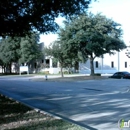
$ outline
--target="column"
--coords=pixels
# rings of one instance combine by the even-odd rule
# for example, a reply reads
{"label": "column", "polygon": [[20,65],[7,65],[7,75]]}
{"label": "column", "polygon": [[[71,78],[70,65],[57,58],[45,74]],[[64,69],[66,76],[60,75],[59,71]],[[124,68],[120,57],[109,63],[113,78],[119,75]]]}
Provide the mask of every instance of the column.
{"label": "column", "polygon": [[50,68],[54,67],[52,65],[52,59],[50,58],[49,60],[50,62],[49,66],[50,64]]}

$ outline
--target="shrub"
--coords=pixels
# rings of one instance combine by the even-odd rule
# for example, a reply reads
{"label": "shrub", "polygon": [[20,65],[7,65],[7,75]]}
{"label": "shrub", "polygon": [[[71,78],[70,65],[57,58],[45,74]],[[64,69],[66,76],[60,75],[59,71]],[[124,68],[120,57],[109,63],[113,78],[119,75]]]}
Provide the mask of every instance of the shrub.
{"label": "shrub", "polygon": [[101,76],[101,73],[95,73],[94,76]]}
{"label": "shrub", "polygon": [[64,74],[68,74],[68,71],[64,71]]}
{"label": "shrub", "polygon": [[49,71],[45,71],[37,73],[40,74],[44,74],[42,75],[49,74]]}

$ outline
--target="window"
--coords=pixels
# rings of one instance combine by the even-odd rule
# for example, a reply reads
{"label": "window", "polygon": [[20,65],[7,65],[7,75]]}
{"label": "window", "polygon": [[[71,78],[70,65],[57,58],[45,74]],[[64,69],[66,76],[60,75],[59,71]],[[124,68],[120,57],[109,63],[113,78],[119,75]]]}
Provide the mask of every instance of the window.
{"label": "window", "polygon": [[46,64],[49,64],[50,62],[50,60],[48,59],[46,59]]}
{"label": "window", "polygon": [[96,61],[96,68],[98,68],[98,61]]}
{"label": "window", "polygon": [[50,66],[50,60],[49,59],[45,59],[46,68],[49,68]]}
{"label": "window", "polygon": [[125,62],[125,68],[127,68],[127,62]]}
{"label": "window", "polygon": [[120,74],[118,72],[113,75],[114,76],[118,76]]}
{"label": "window", "polygon": [[111,68],[114,68],[114,62],[112,60],[111,64]]}

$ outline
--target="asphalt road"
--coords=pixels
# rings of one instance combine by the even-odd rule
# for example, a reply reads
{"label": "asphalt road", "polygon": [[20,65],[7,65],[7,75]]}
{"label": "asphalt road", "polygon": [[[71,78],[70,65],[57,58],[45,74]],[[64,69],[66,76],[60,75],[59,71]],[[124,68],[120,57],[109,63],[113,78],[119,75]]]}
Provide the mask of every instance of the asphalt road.
{"label": "asphalt road", "polygon": [[130,120],[130,80],[124,79],[116,79],[94,80],[81,81],[63,82],[54,82],[50,81],[38,82],[28,80],[32,77],[21,77],[23,78],[17,77],[0,77],[0,93],[19,101],[30,106],[50,113],[65,119],[66,120],[76,123],[90,130],[119,130],[118,126],[118,122],[120,119],[124,119],[126,123],[126,121]]}

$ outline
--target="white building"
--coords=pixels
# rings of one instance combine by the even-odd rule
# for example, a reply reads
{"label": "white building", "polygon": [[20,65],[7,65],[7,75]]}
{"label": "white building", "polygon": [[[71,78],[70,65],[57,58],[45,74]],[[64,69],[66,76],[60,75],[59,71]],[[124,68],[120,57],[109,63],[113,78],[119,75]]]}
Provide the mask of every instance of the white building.
{"label": "white building", "polygon": [[[126,50],[124,50],[120,52],[115,52],[115,54],[113,55],[105,54],[104,53],[103,58],[95,58],[94,63],[94,67],[95,73],[107,74],[108,72],[108,74],[117,72],[118,71],[126,71],[130,72],[130,57],[129,59],[126,55]],[[79,73],[81,73],[86,74],[84,73],[90,74],[90,61],[88,60],[85,64],[81,63],[79,65]]]}
{"label": "white building", "polygon": [[[120,52],[115,52],[115,54],[113,55],[105,54],[104,53],[103,58],[95,58],[94,63],[94,69],[95,73],[108,74],[112,74],[118,71],[126,71],[130,72],[130,57],[129,59],[126,55],[126,49]],[[41,70],[49,73],[52,74],[58,74],[60,71],[60,67],[58,63],[57,64],[55,67],[53,64],[53,58],[47,57],[46,56],[44,64],[45,63],[46,65],[47,63],[47,67],[43,67],[45,68]],[[89,60],[85,63],[79,63],[79,73],[84,74],[90,74],[90,62]],[[64,71],[66,71],[65,68]]]}
{"label": "white building", "polygon": [[[125,49],[119,52],[115,52],[115,54],[113,55],[105,54],[104,53],[103,58],[95,58],[94,63],[94,69],[95,73],[108,74],[112,74],[118,71],[126,71],[130,72],[130,57],[129,59],[127,55],[126,57],[126,53],[128,49],[129,48]],[[45,57],[44,62],[43,64],[45,65],[41,71],[50,73],[51,74],[58,74],[60,71],[60,67],[59,63],[58,63],[54,65],[53,60],[53,58],[47,57]],[[91,70],[90,69],[90,62],[89,60],[85,63],[79,63],[79,73],[84,74],[90,74]],[[64,71],[67,71],[65,68]]]}
{"label": "white building", "polygon": [[44,60],[44,64],[43,62],[44,66],[41,71],[44,72],[51,74],[58,74],[60,72],[60,68],[59,63],[56,63],[54,64],[53,60],[54,59],[48,56],[46,56]]}

